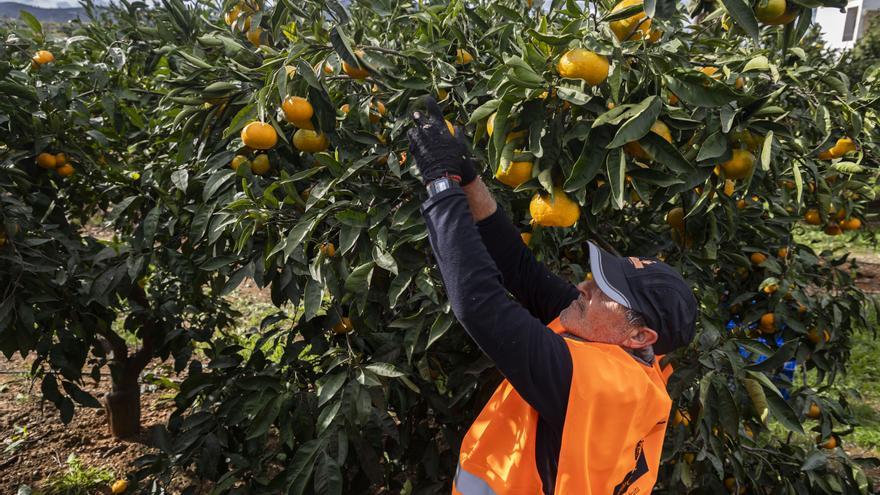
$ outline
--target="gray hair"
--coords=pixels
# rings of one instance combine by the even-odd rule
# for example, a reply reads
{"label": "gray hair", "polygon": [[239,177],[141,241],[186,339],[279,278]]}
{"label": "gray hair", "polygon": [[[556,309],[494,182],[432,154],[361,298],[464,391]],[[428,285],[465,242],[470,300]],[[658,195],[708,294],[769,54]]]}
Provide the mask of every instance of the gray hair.
{"label": "gray hair", "polygon": [[631,328],[646,326],[646,322],[644,316],[636,310],[629,308],[624,307],[624,316],[630,329]]}

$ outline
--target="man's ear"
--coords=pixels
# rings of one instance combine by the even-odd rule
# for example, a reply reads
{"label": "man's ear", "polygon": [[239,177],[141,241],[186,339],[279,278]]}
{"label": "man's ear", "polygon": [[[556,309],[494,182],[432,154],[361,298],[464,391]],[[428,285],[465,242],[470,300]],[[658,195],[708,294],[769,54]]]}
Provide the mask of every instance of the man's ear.
{"label": "man's ear", "polygon": [[656,331],[645,326],[641,326],[632,330],[627,339],[621,344],[625,347],[633,349],[641,349],[653,345],[658,339],[658,335]]}

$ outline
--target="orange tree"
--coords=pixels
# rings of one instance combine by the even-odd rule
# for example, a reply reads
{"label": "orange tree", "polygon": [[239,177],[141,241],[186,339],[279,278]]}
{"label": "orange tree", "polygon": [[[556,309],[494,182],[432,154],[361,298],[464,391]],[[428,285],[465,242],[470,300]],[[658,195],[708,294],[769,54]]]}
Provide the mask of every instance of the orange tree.
{"label": "orange tree", "polygon": [[[143,459],[140,477],[153,477],[156,490],[183,468],[215,483],[216,492],[369,493],[387,490],[427,494],[449,489],[460,438],[500,378],[458,326],[445,301],[418,210],[422,195],[414,164],[405,157],[408,115],[421,95],[438,97],[450,122],[463,127],[483,165],[483,175],[538,257],[574,282],[590,275],[583,241],[593,237],[617,252],[660,257],[677,266],[693,285],[701,303],[700,333],[692,346],[669,358],[676,370],[669,384],[674,400],[657,490],[668,493],[864,493],[865,474],[839,447],[853,427],[847,401],[831,387],[845,367],[851,329],[864,324],[870,305],[853,283],[850,261],[793,241],[800,229],[823,229],[829,236],[860,230],[876,190],[877,87],[872,79],[853,87],[832,61],[799,43],[810,25],[810,3],[698,3],[685,13],[673,2],[529,5],[525,2],[418,3],[366,1],[344,7],[334,1],[266,4],[247,0],[214,8],[167,0],[160,8],[113,8],[77,33],[89,50],[72,43],[59,52],[82,61],[116,62],[120,83],[142,97],[111,127],[106,120],[119,109],[95,99],[90,119],[69,119],[50,132],[9,124],[4,170],[36,173],[39,154],[62,136],[90,136],[79,160],[93,180],[79,182],[74,196],[60,180],[3,186],[28,208],[33,188],[80,201],[58,215],[108,210],[122,244],[148,254],[138,237],[153,210],[163,223],[152,237],[148,263],[168,278],[148,285],[154,311],[171,305],[168,332],[178,331],[177,355],[189,357],[195,341],[205,342],[188,366],[170,422],[156,437],[160,451]],[[213,330],[227,324],[222,298],[248,276],[268,287],[280,312],[264,319],[255,345]],[[141,304],[131,297],[137,273],[114,286],[112,304],[76,333],[92,343],[98,323]],[[55,332],[41,348],[0,334],[5,349],[37,353],[51,377],[64,363],[56,358],[66,332]],[[44,208],[8,240],[3,262],[30,267],[8,254],[45,238]],[[52,62],[40,66],[40,77],[84,91],[94,80],[52,72]],[[36,38],[4,56],[20,69],[41,44]],[[26,309],[41,304],[39,287],[5,296]],[[140,189],[130,195],[112,177],[121,170],[137,171]],[[41,83],[13,70],[4,76],[24,92]],[[19,312],[5,316],[25,335],[38,326]],[[4,111],[24,123],[38,114],[14,105]],[[79,304],[94,304],[73,284],[66,293]],[[77,305],[55,305],[57,315],[78,315]],[[71,115],[62,105],[44,103],[43,112]],[[66,236],[88,238],[73,223]],[[116,130],[131,124],[133,137]]]}
{"label": "orange tree", "polygon": [[[146,67],[157,78],[156,55],[151,50],[159,41],[145,39],[134,25],[117,25],[117,18],[105,13],[86,26],[67,27],[68,37],[60,41],[46,39],[39,21],[23,13],[24,26],[9,33],[0,62],[0,123],[0,285],[3,291],[0,315],[0,350],[6,356],[36,354],[31,370],[41,381],[40,392],[58,407],[63,421],[70,421],[76,404],[100,408],[99,401],[81,388],[84,377],[99,381],[104,365],[109,368],[113,390],[103,398],[111,432],[120,438],[135,435],[140,429],[140,374],[154,357],[173,358],[179,371],[189,363],[193,338],[205,339],[229,321],[230,307],[221,298],[223,279],[204,269],[193,245],[201,216],[188,197],[188,170],[182,166],[168,166],[189,153],[175,157],[176,150],[161,138],[153,139],[150,109],[160,104],[162,94],[154,92],[154,81],[138,77]],[[102,230],[89,222],[97,216],[107,222]],[[117,29],[127,42],[116,43]],[[219,282],[212,292],[201,290]]]}

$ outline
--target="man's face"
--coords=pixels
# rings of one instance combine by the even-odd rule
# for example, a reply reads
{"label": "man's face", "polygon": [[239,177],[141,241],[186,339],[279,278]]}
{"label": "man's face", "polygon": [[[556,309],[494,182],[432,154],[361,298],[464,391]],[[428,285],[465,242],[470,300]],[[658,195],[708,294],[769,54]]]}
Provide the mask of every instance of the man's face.
{"label": "man's face", "polygon": [[594,281],[584,281],[577,286],[581,295],[560,313],[560,322],[567,332],[590,341],[620,345],[625,344],[629,336],[629,326],[624,314],[625,308],[605,295]]}

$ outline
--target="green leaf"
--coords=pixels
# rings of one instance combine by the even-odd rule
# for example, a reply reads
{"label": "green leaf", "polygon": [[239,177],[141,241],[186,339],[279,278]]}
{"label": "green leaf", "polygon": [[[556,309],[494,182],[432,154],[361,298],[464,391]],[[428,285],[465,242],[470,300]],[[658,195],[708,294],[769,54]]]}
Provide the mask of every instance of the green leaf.
{"label": "green leaf", "polygon": [[317,431],[319,434],[324,432],[332,423],[332,422],[336,417],[341,406],[343,400],[336,400],[327,407],[322,408],[316,421]]}
{"label": "green leaf", "polygon": [[392,378],[400,377],[407,374],[399,370],[394,366],[392,364],[380,362],[368,364],[365,368],[370,371],[380,376]]}
{"label": "green leaf", "polygon": [[676,76],[668,75],[663,76],[667,86],[674,94],[687,103],[694,106],[709,107],[719,107],[727,104],[737,99],[738,95],[729,87],[694,71],[687,73],[679,71]]}
{"label": "green leaf", "polygon": [[304,309],[303,318],[307,321],[312,319],[317,314],[320,309],[323,296],[323,288],[322,284],[311,279],[308,279],[305,286],[304,293]]}
{"label": "green leaf", "polygon": [[431,327],[426,345],[426,350],[437,340],[443,336],[449,329],[454,322],[454,316],[449,313],[441,313],[435,320]]}
{"label": "green leaf", "polygon": [[766,135],[763,142],[763,145],[760,157],[762,169],[765,171],[770,171],[770,164],[772,149],[773,136],[773,132],[771,129]]}
{"label": "green leaf", "polygon": [[494,99],[486,102],[478,107],[472,112],[467,124],[475,124],[488,117],[497,110],[502,100]]}
{"label": "green leaf", "polygon": [[606,165],[606,171],[611,189],[611,194],[613,205],[618,209],[622,208],[625,204],[624,199],[624,192],[626,165],[626,158],[620,149],[610,150],[607,156]]}
{"label": "green leaf", "polygon": [[329,455],[323,451],[314,474],[315,491],[316,495],[342,495],[343,485],[343,480],[339,464]]}
{"label": "green leaf", "polygon": [[766,395],[769,410],[773,417],[789,430],[803,434],[804,432],[802,427],[795,412],[787,402],[779,395],[771,393]]}
{"label": "green leaf", "polygon": [[316,380],[315,384],[318,401],[318,406],[321,407],[333,398],[337,394],[344,384],[347,377],[346,371],[341,371],[330,375],[326,375]]}
{"label": "green leaf", "polygon": [[317,457],[321,453],[324,446],[324,442],[323,438],[317,438],[306,442],[301,445],[294,455],[292,460],[288,467],[288,479],[292,480],[289,484],[286,495],[303,495],[306,489],[308,481],[311,477]]}
{"label": "green leaf", "polygon": [[43,39],[43,32],[41,24],[37,18],[30,13],[24,10],[20,10],[19,14],[21,18],[29,27],[32,31],[39,39]]}
{"label": "green leaf", "polygon": [[759,40],[759,27],[757,19],[750,3],[744,0],[721,0],[733,20],[739,26],[757,43]]}
{"label": "green leaf", "polygon": [[245,439],[250,440],[262,437],[268,433],[269,429],[277,418],[280,412],[283,401],[283,396],[279,395],[274,395],[271,399],[267,401],[251,422],[248,429],[249,433]]}
{"label": "green leaf", "polygon": [[350,209],[346,209],[335,214],[335,218],[341,223],[353,227],[366,227],[368,224],[367,213],[362,211],[357,211]]}
{"label": "green leaf", "polygon": [[370,261],[355,268],[348,276],[345,281],[345,287],[346,291],[352,292],[357,294],[364,293],[369,289],[369,282],[375,263],[374,261]]}
{"label": "green leaf", "polygon": [[605,148],[614,148],[619,147],[627,143],[638,140],[650,132],[651,127],[657,120],[660,114],[662,107],[662,101],[656,96],[649,96],[639,103],[636,108],[641,110],[634,113],[634,115],[621,126],[610,143]]}
{"label": "green leaf", "polygon": [[640,145],[644,148],[654,161],[665,166],[671,170],[681,175],[691,174],[696,170],[695,166],[685,159],[681,154],[676,147],[668,142],[662,137],[655,133],[651,132],[639,140]]}
{"label": "green leaf", "polygon": [[769,59],[763,55],[759,55],[752,58],[747,62],[741,72],[747,72],[755,70],[758,71],[768,71],[770,67]]}
{"label": "green leaf", "polygon": [[726,135],[720,131],[716,131],[705,139],[702,144],[698,153],[696,160],[700,162],[722,157],[728,151],[728,141]]}

